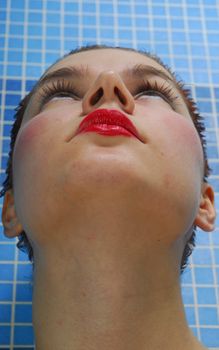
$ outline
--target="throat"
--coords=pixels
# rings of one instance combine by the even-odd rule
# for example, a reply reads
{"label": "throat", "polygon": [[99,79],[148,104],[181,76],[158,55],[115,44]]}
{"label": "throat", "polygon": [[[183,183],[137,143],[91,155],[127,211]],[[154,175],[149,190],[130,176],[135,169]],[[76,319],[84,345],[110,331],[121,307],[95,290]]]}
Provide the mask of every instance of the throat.
{"label": "throat", "polygon": [[129,265],[121,270],[118,263],[116,271],[114,264],[111,268],[106,264],[96,272],[90,268],[83,271],[82,267],[73,268],[69,265],[60,264],[43,266],[38,265],[34,277],[33,310],[33,321],[36,344],[36,350],[74,349],[75,350],[101,348],[108,350],[121,350],[125,349],[134,350],[157,349],[199,350],[190,347],[195,342],[200,345],[189,329],[186,319],[178,279],[174,278],[174,274],[167,271],[163,280],[157,271],[151,269],[151,275],[144,274],[139,268],[131,269]]}

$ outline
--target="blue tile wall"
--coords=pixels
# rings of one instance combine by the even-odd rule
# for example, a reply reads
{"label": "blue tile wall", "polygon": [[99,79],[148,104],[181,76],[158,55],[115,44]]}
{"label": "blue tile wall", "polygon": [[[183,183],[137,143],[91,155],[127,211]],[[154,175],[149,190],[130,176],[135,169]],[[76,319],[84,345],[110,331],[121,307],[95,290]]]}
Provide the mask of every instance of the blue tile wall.
{"label": "blue tile wall", "polygon": [[[0,185],[4,181],[10,143],[10,130],[13,122],[14,110],[21,98],[30,91],[45,69],[62,55],[72,49],[85,44],[102,44],[126,46],[157,53],[191,88],[192,96],[197,100],[199,110],[205,118],[207,133],[207,152],[212,172],[209,181],[214,187],[216,194],[215,198],[217,213],[219,208],[219,4],[218,0],[143,0],[103,0],[95,2],[90,0],[74,1],[6,0],[0,0],[0,104],[1,108],[0,135],[1,166]],[[204,345],[210,349],[219,349],[219,219],[217,218],[215,231],[207,234],[198,229],[197,234],[197,245],[190,259],[190,264],[182,278],[182,295],[188,322],[192,330]],[[32,319],[32,288],[29,282],[31,278],[31,266],[25,254],[16,249],[16,239],[9,240],[3,234],[3,227],[0,221],[0,349],[19,349],[34,350],[34,342]],[[0,198],[0,211],[4,201]]]}

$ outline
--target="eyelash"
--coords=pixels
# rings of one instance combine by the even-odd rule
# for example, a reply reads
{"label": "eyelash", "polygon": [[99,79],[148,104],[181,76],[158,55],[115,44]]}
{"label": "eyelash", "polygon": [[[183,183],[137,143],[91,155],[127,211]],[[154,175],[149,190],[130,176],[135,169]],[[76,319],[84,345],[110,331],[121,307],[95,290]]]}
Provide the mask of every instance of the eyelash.
{"label": "eyelash", "polygon": [[175,95],[175,94],[171,87],[167,86],[165,86],[165,81],[160,87],[156,81],[152,82],[146,81],[144,81],[144,84],[140,86],[137,90],[136,94],[142,96],[140,95],[145,95],[145,93],[146,91],[148,95],[149,92],[155,93],[156,91],[157,95],[164,99],[166,102],[170,104],[173,109],[176,109],[174,108],[175,100],[180,96]]}
{"label": "eyelash", "polygon": [[75,87],[72,83],[73,82],[68,82],[64,80],[59,80],[52,82],[52,85],[50,86],[46,86],[42,87],[42,91],[40,93],[41,101],[41,106],[48,102],[51,97],[55,97],[56,93],[57,94],[60,96],[61,94],[65,95],[68,94],[77,99],[79,99],[79,97],[77,95]]}
{"label": "eyelash", "polygon": [[[42,87],[42,91],[40,93],[41,102],[41,106],[48,102],[50,98],[62,95],[66,97],[65,95],[73,97],[77,100],[81,100],[80,99],[76,91],[75,87],[71,82],[64,80],[58,80],[53,82],[51,86],[46,86]],[[165,88],[165,81],[160,87],[156,81],[154,82],[145,81],[143,85],[140,85],[135,93],[135,96],[138,95],[140,96],[148,94],[150,92],[155,93],[162,98],[168,103],[170,104],[174,110],[174,102],[179,97],[175,95],[171,87],[167,86]]]}

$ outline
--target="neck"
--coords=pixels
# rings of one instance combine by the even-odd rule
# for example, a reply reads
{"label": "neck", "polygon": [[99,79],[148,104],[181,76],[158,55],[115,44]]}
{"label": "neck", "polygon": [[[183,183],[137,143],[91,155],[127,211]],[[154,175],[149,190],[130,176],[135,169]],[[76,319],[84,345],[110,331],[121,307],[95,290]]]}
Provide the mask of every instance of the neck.
{"label": "neck", "polygon": [[193,335],[187,324],[181,294],[180,283],[177,273],[168,269],[168,263],[163,263],[161,272],[160,265],[147,256],[147,264],[148,268],[142,269],[142,261],[137,258],[130,264],[124,261],[121,254],[119,261],[115,258],[110,260],[105,258],[101,263],[87,257],[83,256],[83,266],[75,256],[66,260],[47,254],[47,259],[39,258],[35,266],[34,279],[33,312],[33,321],[35,336],[36,350],[58,350],[62,349],[71,350],[93,349],[116,350],[161,350],[201,350],[205,349]]}

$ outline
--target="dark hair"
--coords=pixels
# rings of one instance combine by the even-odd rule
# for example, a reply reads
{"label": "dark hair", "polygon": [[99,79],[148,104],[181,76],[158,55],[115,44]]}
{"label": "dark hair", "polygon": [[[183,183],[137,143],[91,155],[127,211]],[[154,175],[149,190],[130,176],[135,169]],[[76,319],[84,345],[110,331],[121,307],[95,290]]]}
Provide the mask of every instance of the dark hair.
{"label": "dark hair", "polygon": [[[210,174],[212,170],[209,166],[206,151],[206,142],[204,133],[205,131],[205,127],[203,122],[203,118],[199,113],[196,105],[193,99],[192,99],[190,90],[186,89],[183,82],[177,79],[175,73],[173,73],[169,67],[163,63],[159,57],[146,51],[132,49],[132,48],[115,47],[104,45],[88,45],[71,51],[59,59],[45,71],[44,76],[51,67],[64,58],[70,55],[80,52],[90,50],[106,48],[127,50],[137,52],[153,59],[167,70],[175,80],[185,103],[189,111],[195,127],[199,135],[203,151],[204,159],[204,172],[203,181],[207,183],[207,178]],[[15,120],[10,132],[11,139],[6,171],[6,178],[3,184],[3,188],[0,192],[0,197],[4,196],[7,190],[13,189],[13,184],[12,161],[14,147],[17,135],[22,122],[25,111],[30,100],[37,86],[37,82],[32,90],[23,98],[15,109],[15,113],[14,118]],[[181,274],[183,273],[188,264],[188,259],[192,252],[195,246],[196,230],[196,226],[194,225],[192,232],[186,243],[181,260]],[[34,254],[33,249],[24,230],[18,237],[17,247],[22,251],[28,254],[28,258],[32,263],[34,270]]]}

